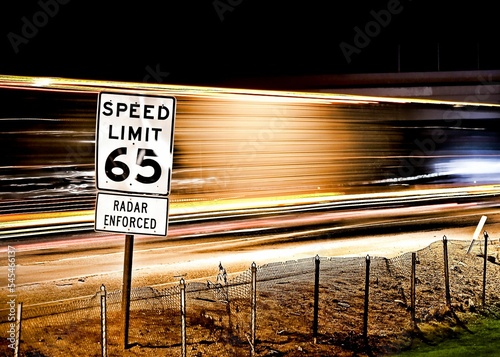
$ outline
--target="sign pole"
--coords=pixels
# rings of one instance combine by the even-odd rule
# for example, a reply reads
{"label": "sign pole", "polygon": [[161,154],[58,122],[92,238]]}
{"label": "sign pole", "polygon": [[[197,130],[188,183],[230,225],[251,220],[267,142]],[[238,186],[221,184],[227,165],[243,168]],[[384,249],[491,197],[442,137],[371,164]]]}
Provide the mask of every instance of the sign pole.
{"label": "sign pole", "polygon": [[122,329],[121,334],[123,349],[129,349],[129,333],[132,269],[134,234],[162,236],[167,236],[169,199],[174,147],[173,143],[176,105],[176,97],[140,94],[101,92],[98,98],[96,129],[96,182],[97,194],[94,226],[96,231],[122,233],[126,235],[125,245],[122,290]]}
{"label": "sign pole", "polygon": [[125,244],[124,265],[123,274],[122,297],[122,333],[123,348],[127,349],[129,345],[128,342],[128,338],[130,315],[130,307],[131,285],[132,267],[133,251],[134,239],[134,235],[127,234]]}

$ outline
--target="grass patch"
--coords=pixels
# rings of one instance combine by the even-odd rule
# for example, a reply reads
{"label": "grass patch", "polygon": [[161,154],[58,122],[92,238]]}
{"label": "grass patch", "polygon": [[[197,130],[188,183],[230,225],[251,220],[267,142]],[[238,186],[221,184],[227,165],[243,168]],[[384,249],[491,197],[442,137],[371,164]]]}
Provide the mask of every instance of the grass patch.
{"label": "grass patch", "polygon": [[420,341],[414,343],[414,346],[409,350],[399,353],[398,356],[409,357],[423,356],[430,357],[470,357],[472,352],[476,356],[495,356],[499,355],[500,349],[500,319],[491,317],[481,317],[467,324],[467,329],[457,327],[445,329],[445,330],[438,328],[439,332],[435,330],[431,333],[432,327],[428,326],[420,330],[427,340],[427,342]]}

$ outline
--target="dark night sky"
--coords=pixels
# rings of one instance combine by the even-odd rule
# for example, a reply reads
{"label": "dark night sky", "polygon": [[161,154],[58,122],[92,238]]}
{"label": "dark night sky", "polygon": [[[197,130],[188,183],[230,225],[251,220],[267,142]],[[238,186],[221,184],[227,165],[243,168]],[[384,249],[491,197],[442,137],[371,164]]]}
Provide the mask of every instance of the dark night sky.
{"label": "dark night sky", "polygon": [[[2,74],[33,75],[99,79],[201,84],[215,84],[241,77],[286,76],[290,75],[414,71],[500,69],[497,15],[492,2],[438,2],[412,0],[358,1],[343,2],[320,1],[208,0],[145,1],[136,2],[59,0],[11,2],[0,16],[0,28],[2,32],[0,70]],[[345,49],[354,50],[347,57],[341,48],[342,42]],[[360,30],[368,37],[356,37]]]}

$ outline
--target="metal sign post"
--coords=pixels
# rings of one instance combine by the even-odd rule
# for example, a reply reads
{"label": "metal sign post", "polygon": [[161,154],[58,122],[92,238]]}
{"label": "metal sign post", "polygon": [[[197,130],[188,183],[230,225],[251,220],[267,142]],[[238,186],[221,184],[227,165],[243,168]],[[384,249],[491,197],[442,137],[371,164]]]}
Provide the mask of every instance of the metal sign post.
{"label": "metal sign post", "polygon": [[152,95],[136,95],[125,93],[104,93],[99,93],[96,130],[96,185],[98,190],[95,214],[95,231],[122,233],[126,235],[124,259],[122,294],[122,340],[124,350],[129,347],[129,339],[130,303],[134,234],[161,236],[167,236],[170,185],[171,181],[173,157],[173,142],[176,102],[175,97]]}
{"label": "metal sign post", "polygon": [[134,235],[126,235],[125,247],[124,262],[123,274],[122,291],[122,335],[122,344],[124,349],[127,349],[129,345],[128,341],[129,341],[128,335],[129,329],[130,313],[131,280],[132,274],[133,247],[134,243]]}

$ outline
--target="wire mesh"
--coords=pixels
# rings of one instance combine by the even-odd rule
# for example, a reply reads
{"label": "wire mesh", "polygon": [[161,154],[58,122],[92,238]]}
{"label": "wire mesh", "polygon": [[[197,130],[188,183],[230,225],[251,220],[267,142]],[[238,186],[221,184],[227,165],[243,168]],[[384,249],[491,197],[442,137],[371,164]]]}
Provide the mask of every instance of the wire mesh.
{"label": "wire mesh", "polygon": [[87,356],[100,356],[100,350],[100,297],[100,292],[92,296],[49,304],[36,305],[23,308],[21,344],[20,349],[21,355],[29,355],[54,356],[81,355],[81,346],[88,346]]}

